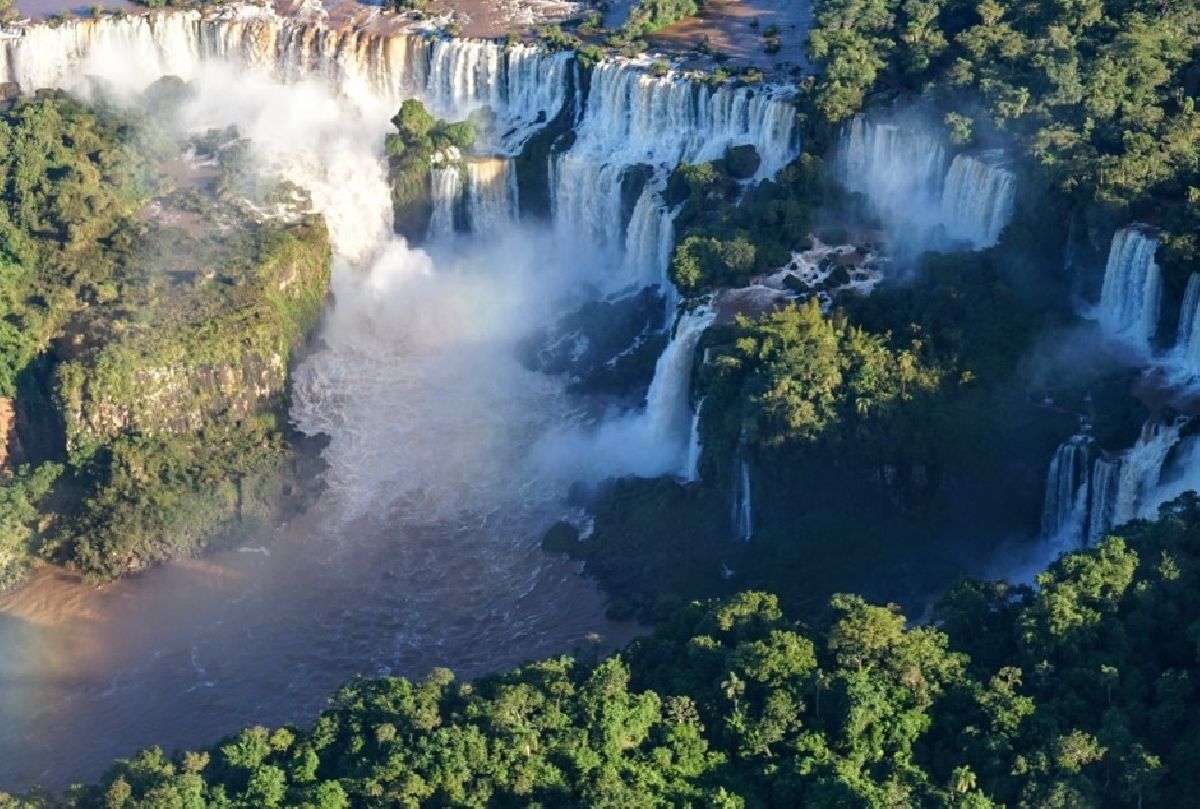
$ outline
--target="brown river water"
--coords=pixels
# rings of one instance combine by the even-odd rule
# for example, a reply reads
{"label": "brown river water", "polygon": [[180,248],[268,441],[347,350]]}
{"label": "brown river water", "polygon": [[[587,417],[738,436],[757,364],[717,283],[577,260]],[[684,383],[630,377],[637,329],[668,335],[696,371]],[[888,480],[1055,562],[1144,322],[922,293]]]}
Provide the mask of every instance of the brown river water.
{"label": "brown river water", "polygon": [[542,656],[588,649],[603,650],[628,641],[637,630],[605,621],[601,596],[567,564],[546,556],[530,541],[496,543],[511,528],[492,518],[468,530],[407,527],[371,517],[349,526],[349,540],[324,536],[319,512],[293,521],[280,541],[161,567],[137,578],[97,589],[62,571],[47,567],[28,587],[0,599],[0,790],[20,790],[36,783],[58,789],[73,781],[97,778],[112,760],[153,744],[169,751],[206,745],[245,725],[311,721],[337,686],[359,675],[423,675],[436,666],[448,666],[468,678]]}

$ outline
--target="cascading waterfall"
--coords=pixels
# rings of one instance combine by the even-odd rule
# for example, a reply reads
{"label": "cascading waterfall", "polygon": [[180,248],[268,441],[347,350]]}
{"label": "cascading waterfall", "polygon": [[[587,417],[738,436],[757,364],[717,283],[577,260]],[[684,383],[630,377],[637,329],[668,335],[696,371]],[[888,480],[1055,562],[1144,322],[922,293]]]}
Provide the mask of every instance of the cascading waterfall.
{"label": "cascading waterfall", "polygon": [[670,257],[674,244],[673,218],[659,197],[660,188],[653,184],[648,183],[640,195],[633,212],[627,232],[624,254],[624,277],[637,279],[644,285],[657,284],[667,297],[667,313],[673,313],[677,302],[675,290],[668,273]]}
{"label": "cascading waterfall", "polygon": [[494,42],[457,39],[440,39],[433,42],[425,96],[436,114],[461,117],[484,106],[497,118],[488,129],[500,135],[490,146],[503,154],[515,154],[531,134],[557,115],[567,100],[569,66],[573,62],[568,52],[548,54],[536,47],[520,44],[503,47]]}
{"label": "cascading waterfall", "polygon": [[[643,62],[608,59],[595,67],[588,95],[572,91],[580,86],[577,62],[570,53],[546,53],[533,47],[431,37],[420,32],[398,32],[367,22],[335,27],[315,4],[284,17],[267,7],[231,6],[208,12],[187,11],[70,21],[56,28],[31,26],[4,40],[0,78],[15,81],[26,91],[43,86],[80,87],[81,77],[96,74],[116,90],[139,91],[162,74],[193,81],[217,67],[282,85],[325,87],[373,120],[384,121],[404,98],[420,97],[440,116],[459,120],[476,112],[482,147],[502,156],[515,154],[527,137],[554,119],[570,98],[576,105],[577,135],[570,149],[551,158],[551,204],[559,235],[603,268],[622,267],[620,286],[661,284],[672,309],[675,292],[666,279],[673,236],[670,215],[658,196],[668,172],[682,161],[699,162],[720,158],[731,145],[753,145],[760,159],[759,178],[771,176],[799,153],[795,109],[789,89],[709,86],[678,74],[650,76]],[[695,342],[713,315],[707,308],[684,316],[656,371],[645,410],[628,417],[641,422],[647,437],[665,442],[653,466],[686,475],[689,413],[687,384]],[[514,172],[506,161],[470,161],[456,170],[447,165],[434,168],[432,181],[435,210],[429,230],[440,237],[463,225],[495,236],[516,211]],[[314,190],[314,204],[324,213],[346,258],[360,263],[380,249],[381,234],[374,216],[365,219],[352,205],[331,204],[331,196],[359,188],[350,170]],[[622,184],[631,168],[650,167],[632,215],[622,213]],[[304,186],[308,177],[329,174],[330,167],[296,154],[283,173]],[[275,110],[280,119],[306,114],[306,103]],[[361,130],[364,143],[383,133]],[[374,194],[361,204],[377,207]]]}
{"label": "cascading waterfall", "polygon": [[1061,551],[1068,550],[1098,541],[1111,529],[1137,517],[1151,517],[1160,499],[1157,494],[1167,459],[1180,440],[1180,433],[1187,419],[1179,419],[1169,424],[1152,419],[1145,424],[1136,444],[1115,458],[1100,455],[1093,439],[1086,435],[1071,436],[1059,447],[1049,466],[1042,521],[1042,537]]}
{"label": "cascading waterfall", "polygon": [[[0,76],[29,91],[46,86],[85,91],[91,75],[120,92],[139,92],[164,74],[193,82],[194,93],[178,107],[186,132],[236,126],[265,175],[285,177],[306,190],[329,226],[333,250],[333,295],[316,348],[294,369],[290,417],[302,432],[326,435],[324,493],[309,513],[279,528],[287,538],[266,555],[235,555],[250,568],[218,558],[154,573],[122,585],[120,599],[103,598],[87,621],[21,628],[32,640],[14,656],[56,658],[54,667],[5,682],[0,697],[0,769],[19,765],[37,776],[51,750],[58,761],[110,760],[154,741],[187,750],[251,720],[282,725],[319,710],[331,688],[359,671],[411,675],[448,662],[471,678],[515,659],[550,657],[593,630],[609,637],[598,595],[538,550],[535,533],[562,513],[564,494],[590,456],[569,446],[563,475],[550,476],[529,451],[553,429],[578,427],[587,415],[564,395],[564,382],[526,369],[516,359],[516,346],[531,330],[558,322],[566,298],[584,286],[574,267],[594,245],[583,237],[562,244],[531,228],[433,253],[413,249],[395,235],[383,146],[389,118],[406,97],[426,98],[442,117],[460,118],[487,105],[479,142],[509,156],[566,101],[591,105],[570,92],[571,55],[433,40],[422,35],[332,28],[309,2],[294,19],[260,7],[138,15],[31,28],[1,40]],[[704,308],[683,316],[659,364],[645,410],[602,422],[595,447],[614,456],[606,474],[685,474],[690,436],[690,379],[697,342],[714,313]],[[757,143],[766,173],[794,151],[792,106],[765,90],[691,88],[674,97],[704,131],[676,153],[653,156],[660,175],[678,158],[719,157],[726,142]],[[625,124],[579,109],[597,129],[616,132]],[[81,653],[75,631],[81,626],[104,654]],[[172,707],[160,717],[145,716],[146,693]],[[463,174],[447,168],[445,202],[473,195],[448,189]],[[640,162],[615,134],[620,167]],[[147,634],[129,630],[135,611],[150,617]],[[174,600],[180,583],[190,582],[188,601]],[[488,204],[476,194],[476,223]],[[47,742],[30,755],[32,735]]]}
{"label": "cascading waterfall", "polygon": [[1159,240],[1140,224],[1119,229],[1113,236],[1104,276],[1097,316],[1102,327],[1110,336],[1123,338],[1147,347],[1157,332],[1162,290],[1161,274],[1155,258]]}
{"label": "cascading waterfall", "polygon": [[849,190],[863,194],[905,251],[916,253],[929,247],[943,248],[945,242],[968,244],[972,250],[993,246],[1011,219],[1015,201],[1016,179],[1012,171],[1004,167],[1002,150],[957,155],[947,164],[946,145],[925,126],[876,121],[859,114],[844,128],[836,157],[836,168],[841,181]]}
{"label": "cascading waterfall", "polygon": [[1138,442],[1122,457],[1111,510],[1112,516],[1111,521],[1103,530],[1119,525],[1144,514],[1157,504],[1150,502],[1150,497],[1159,485],[1163,468],[1171,451],[1179,441],[1180,433],[1187,419],[1178,419],[1168,425],[1154,419],[1145,424]]}
{"label": "cascading waterfall", "polygon": [[975,250],[993,246],[1012,217],[1015,199],[1016,181],[1014,173],[1002,165],[1003,151],[993,150],[978,155],[960,154],[954,158],[944,184],[941,205],[941,217],[948,236],[955,240],[966,240]]}
{"label": "cascading waterfall", "polygon": [[463,188],[461,167],[456,162],[446,166],[433,166],[430,171],[433,210],[428,229],[428,237],[430,241],[451,236],[455,229],[455,211],[462,197]]}
{"label": "cascading waterfall", "polygon": [[34,25],[2,40],[4,55],[0,76],[19,85],[23,91],[73,84],[79,76],[111,73],[96,62],[117,55],[125,62],[122,73],[139,90],[149,78],[171,75],[192,79],[203,62],[218,61],[252,70],[282,82],[318,79],[352,101],[395,108],[405,98],[422,97],[438,116],[461,119],[486,106],[492,119],[486,129],[483,147],[505,154],[516,154],[528,138],[561,110],[569,95],[570,52],[548,53],[532,46],[456,39],[433,39],[421,32],[382,32],[371,27],[330,27],[321,12],[310,10],[284,17],[268,7],[230,6],[215,12],[179,11],[69,21],[55,27]]}
{"label": "cascading waterfall", "polygon": [[735,535],[740,541],[749,541],[753,534],[751,482],[749,464],[745,459],[738,459],[738,470],[735,480],[735,486],[732,510],[732,518]]}
{"label": "cascading waterfall", "polygon": [[1059,447],[1051,461],[1047,476],[1042,522],[1042,536],[1047,539],[1063,536],[1065,540],[1082,540],[1088,513],[1092,463],[1095,452],[1095,442],[1090,436],[1077,435],[1069,438]]}
{"label": "cascading waterfall", "polygon": [[518,218],[519,204],[516,172],[510,160],[502,158],[481,158],[468,161],[467,166],[466,210],[468,227],[473,234],[486,237],[495,237],[508,228],[512,227]]}
{"label": "cascading waterfall", "polygon": [[923,216],[934,210],[941,193],[946,167],[945,147],[938,139],[921,129],[907,128],[898,124],[873,121],[862,115],[856,115],[844,129],[837,156],[836,167],[841,180],[849,190],[867,195],[878,212],[886,218],[901,221]]}
{"label": "cascading waterfall", "polygon": [[690,405],[690,385],[697,347],[703,333],[717,316],[711,305],[701,305],[685,313],[679,318],[672,337],[657,363],[644,408],[603,420],[592,428],[572,428],[549,435],[534,449],[535,460],[545,467],[555,469],[584,462],[588,465],[586,478],[593,483],[613,476],[633,474],[646,478],[669,474],[687,480],[692,480],[699,453],[696,416]]}
{"label": "cascading waterfall", "polygon": [[[596,64],[574,146],[552,160],[552,206],[558,227],[582,240],[602,254],[617,258],[626,271],[622,282],[665,278],[667,251],[662,250],[668,215],[655,200],[639,201],[638,239],[626,241],[621,214],[622,183],[629,168],[648,165],[655,173],[650,182],[660,188],[667,172],[682,162],[706,162],[722,157],[729,146],[753,144],[761,160],[759,177],[770,177],[799,154],[793,100],[768,89],[705,86],[675,74],[659,77],[649,75],[640,63],[606,60]],[[637,257],[626,262],[622,255],[630,247]]]}
{"label": "cascading waterfall", "polygon": [[1194,273],[1189,277],[1180,311],[1175,348],[1175,357],[1189,375],[1194,376],[1200,373],[1200,317],[1197,317],[1197,310],[1200,306],[1200,273]]}
{"label": "cascading waterfall", "polygon": [[690,383],[697,345],[704,331],[715,320],[716,312],[711,306],[703,305],[681,316],[674,335],[658,361],[653,379],[647,397],[645,416],[649,437],[664,445],[676,445],[682,450],[676,468],[678,473],[686,476],[692,417],[690,401]]}

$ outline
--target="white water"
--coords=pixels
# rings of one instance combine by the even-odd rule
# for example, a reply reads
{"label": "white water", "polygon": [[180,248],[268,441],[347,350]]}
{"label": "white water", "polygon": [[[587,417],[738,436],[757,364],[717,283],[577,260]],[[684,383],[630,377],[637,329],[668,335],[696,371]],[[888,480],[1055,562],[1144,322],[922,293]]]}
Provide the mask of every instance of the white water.
{"label": "white water", "polygon": [[924,129],[868,120],[865,116],[856,115],[844,129],[837,156],[837,168],[842,181],[849,190],[867,195],[876,213],[889,222],[899,224],[908,222],[926,230],[935,223],[946,167],[945,146]]}
{"label": "white water", "polygon": [[697,402],[690,429],[689,435],[687,459],[685,463],[685,480],[692,482],[700,479],[699,468],[703,450],[700,434],[700,418],[703,405],[703,400]]}
{"label": "white water", "polygon": [[661,189],[657,183],[648,183],[639,197],[633,212],[627,231],[623,262],[624,276],[643,285],[657,284],[667,297],[666,311],[672,316],[675,312],[677,297],[668,273],[670,256],[674,245],[673,218],[659,197]]}
{"label": "white water", "polygon": [[1162,292],[1161,272],[1155,260],[1158,240],[1147,232],[1144,226],[1133,225],[1119,229],[1113,236],[1107,261],[1099,305],[1096,310],[1096,316],[1105,332],[1112,337],[1128,341],[1140,347],[1148,348],[1157,331]]}
{"label": "white water", "polygon": [[1095,451],[1095,442],[1089,436],[1077,435],[1069,438],[1059,447],[1051,461],[1047,476],[1042,522],[1042,537],[1048,539],[1063,536],[1068,543],[1081,544],[1088,515],[1091,467]]}
{"label": "white water", "polygon": [[1200,376],[1200,318],[1197,311],[1200,307],[1200,273],[1193,273],[1188,280],[1180,310],[1176,338],[1170,361],[1189,379]]}
{"label": "white water", "polygon": [[955,157],[945,180],[941,202],[941,218],[948,236],[954,240],[966,240],[975,250],[993,246],[1012,217],[1015,198],[1016,182],[1015,175],[1001,164],[1003,152],[996,150],[977,155],[962,154]]}
{"label": "white water", "polygon": [[1152,419],[1145,424],[1137,442],[1119,456],[1108,458],[1100,456],[1093,439],[1084,435],[1071,436],[1058,449],[1049,466],[1042,522],[1042,538],[1052,550],[1063,552],[1096,542],[1110,530],[1137,517],[1153,517],[1158,505],[1170,495],[1160,490],[1160,483],[1168,457],[1179,442],[1180,431],[1187,420],[1177,420],[1169,425]]}
{"label": "white water", "polygon": [[999,150],[957,155],[947,164],[946,145],[923,124],[876,121],[859,114],[844,128],[836,157],[837,172],[847,189],[864,194],[873,212],[881,219],[892,238],[906,254],[916,254],[925,249],[954,248],[964,243],[972,249],[983,249],[994,245],[1013,215],[1016,186],[1015,174],[1003,166],[1003,152]]}
{"label": "white water", "polygon": [[1114,506],[1118,498],[1118,488],[1121,481],[1122,458],[1109,459],[1099,458],[1093,464],[1090,496],[1091,500],[1088,514],[1086,540],[1089,544],[1093,544],[1103,538],[1115,524]]}
{"label": "white water", "polygon": [[427,237],[431,241],[452,236],[455,228],[455,210],[461,199],[463,191],[461,166],[456,162],[446,166],[435,166],[430,169],[431,191],[433,210],[430,220]]}
{"label": "white water", "polygon": [[[394,109],[406,98],[421,96],[436,114],[456,121],[486,106],[494,120],[485,133],[485,147],[511,155],[540,127],[558,114],[568,97],[568,72],[572,63],[569,53],[547,54],[532,46],[454,39],[433,39],[418,33],[379,33],[369,28],[334,29],[326,25],[323,14],[311,7],[298,17],[281,17],[268,7],[231,6],[206,16],[194,11],[75,21],[54,28],[39,25],[3,42],[5,56],[0,75],[19,84],[24,91],[73,83],[83,75],[98,75],[132,90],[164,74],[191,78],[203,62],[221,61],[285,83],[311,79],[333,88],[338,95],[358,105],[381,105]],[[124,68],[117,76],[105,62],[112,58],[122,59]]]}
{"label": "white water", "polygon": [[606,261],[624,269],[613,285],[620,287],[632,281],[658,281],[666,276],[668,215],[655,200],[639,201],[639,224],[631,227],[628,243],[621,210],[621,182],[629,168],[639,165],[649,166],[654,172],[651,182],[660,188],[667,172],[682,162],[699,163],[721,158],[729,146],[753,144],[761,159],[759,178],[770,177],[799,154],[793,101],[770,90],[724,86],[714,89],[673,74],[662,77],[650,76],[642,64],[607,59],[596,66],[574,146],[552,160],[552,206],[557,227],[597,252]]}
{"label": "white water", "polygon": [[732,519],[736,537],[742,541],[749,541],[753,535],[752,496],[750,472],[748,462],[744,459],[738,459],[738,472],[735,482],[735,493],[732,509]]}
{"label": "white water", "polygon": [[1028,584],[1061,555],[1100,542],[1110,531],[1136,518],[1155,519],[1159,505],[1187,490],[1200,490],[1200,443],[1193,437],[1180,442],[1180,433],[1187,420],[1183,417],[1168,425],[1153,419],[1145,424],[1135,445],[1115,456],[1103,457],[1089,435],[1070,436],[1058,449],[1049,466],[1040,539],[1036,546],[1006,550],[990,575]]}
{"label": "white water", "polygon": [[519,196],[516,173],[511,160],[500,158],[471,159],[467,164],[466,212],[469,230],[476,236],[485,238],[496,237],[515,226],[519,216]]}
{"label": "white water", "polygon": [[[28,90],[47,85],[86,91],[86,76],[96,76],[117,92],[138,92],[162,74],[193,81],[197,94],[183,107],[180,124],[192,131],[237,125],[266,174],[280,174],[306,189],[329,224],[334,246],[333,298],[319,349],[295,370],[292,418],[303,432],[326,434],[327,494],[306,520],[306,542],[290,536],[269,555],[245,554],[217,588],[174,565],[127,584],[122,609],[149,603],[156,631],[141,634],[131,618],[107,621],[104,646],[122,649],[75,679],[77,643],[43,634],[3,650],[29,663],[0,699],[0,771],[7,778],[64,781],[80,773],[53,769],[94,766],[150,742],[195,745],[249,722],[295,721],[318,707],[333,678],[392,670],[416,675],[441,662],[475,674],[512,655],[536,656],[561,651],[592,628],[606,631],[596,598],[536,549],[537,532],[559,515],[570,482],[596,474],[687,474],[691,428],[690,379],[697,341],[715,315],[706,307],[684,315],[658,364],[645,409],[583,428],[559,381],[526,370],[515,360],[515,343],[532,328],[556,320],[567,293],[604,282],[622,262],[593,261],[596,245],[567,225],[555,236],[497,225],[516,210],[505,179],[505,205],[479,169],[457,195],[448,174],[438,203],[466,195],[468,217],[482,232],[444,255],[415,250],[391,233],[391,206],[381,145],[399,101],[416,94],[446,117],[460,118],[487,105],[493,121],[481,140],[505,156],[554,114],[567,97],[569,57],[479,43],[433,43],[421,37],[326,29],[316,19],[297,23],[261,10],[227,9],[219,21],[188,12],[32,29],[3,43],[2,74]],[[659,175],[677,160],[717,158],[730,143],[757,143],[767,172],[795,153],[792,105],[761,91],[695,88],[680,79],[642,81],[631,67],[612,67],[632,96],[588,103],[581,115],[591,129],[563,159],[587,176],[589,159],[616,157],[622,167],[643,159],[626,136],[675,144],[650,156]],[[670,219],[649,197],[628,240],[615,218],[617,245],[637,244],[636,279],[660,281],[667,251]],[[165,613],[161,608],[182,577],[191,595],[187,608]],[[62,689],[34,711],[25,686]],[[152,690],[161,701],[152,721],[144,716],[144,696]],[[655,113],[650,120],[604,120],[630,111]],[[682,125],[667,138],[653,128],[669,120]],[[30,727],[37,727],[45,749],[29,748]],[[31,643],[53,651],[37,657],[21,652]]]}
{"label": "white water", "polygon": [[559,469],[573,464],[586,463],[586,480],[597,481],[616,475],[631,474],[647,477],[669,474],[690,480],[692,469],[692,429],[694,417],[690,403],[691,379],[697,345],[704,331],[715,320],[716,312],[711,306],[703,305],[685,313],[679,320],[673,336],[657,363],[645,406],[642,410],[602,420],[598,425],[585,428],[570,428],[551,435],[535,449],[535,454],[546,469]]}

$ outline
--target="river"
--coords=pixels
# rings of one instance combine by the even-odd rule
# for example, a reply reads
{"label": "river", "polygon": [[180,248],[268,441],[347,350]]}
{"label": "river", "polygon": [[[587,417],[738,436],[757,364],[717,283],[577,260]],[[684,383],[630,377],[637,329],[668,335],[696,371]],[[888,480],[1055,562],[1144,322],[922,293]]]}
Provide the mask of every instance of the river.
{"label": "river", "polygon": [[320,509],[281,528],[279,541],[166,566],[129,580],[96,589],[63,571],[46,567],[28,587],[0,599],[0,789],[24,789],[36,783],[58,789],[75,780],[97,778],[112,760],[153,744],[172,750],[206,745],[245,725],[311,721],[337,686],[356,676],[395,674],[420,677],[436,666],[449,666],[461,677],[472,677],[526,660],[579,649],[608,649],[628,641],[636,629],[604,621],[602,597],[570,565],[544,555],[529,536],[499,513],[470,526],[415,526],[398,511],[355,520],[334,534]]}

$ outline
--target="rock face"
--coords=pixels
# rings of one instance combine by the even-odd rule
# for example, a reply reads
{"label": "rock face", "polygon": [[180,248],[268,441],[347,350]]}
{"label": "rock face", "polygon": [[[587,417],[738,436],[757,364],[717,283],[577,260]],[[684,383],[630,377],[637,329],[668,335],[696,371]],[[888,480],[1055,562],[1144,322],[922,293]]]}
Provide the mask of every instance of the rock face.
{"label": "rock face", "polygon": [[284,404],[290,351],[318,321],[329,281],[329,238],[323,223],[310,222],[284,229],[269,241],[263,261],[240,283],[236,300],[179,328],[163,328],[137,332],[109,342],[57,367],[54,394],[65,425],[67,451],[73,456],[85,455],[121,434],[196,433],[218,416],[240,420]]}

